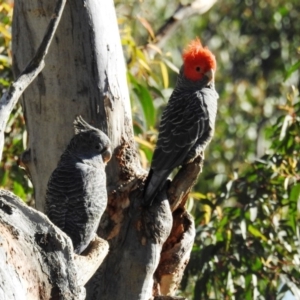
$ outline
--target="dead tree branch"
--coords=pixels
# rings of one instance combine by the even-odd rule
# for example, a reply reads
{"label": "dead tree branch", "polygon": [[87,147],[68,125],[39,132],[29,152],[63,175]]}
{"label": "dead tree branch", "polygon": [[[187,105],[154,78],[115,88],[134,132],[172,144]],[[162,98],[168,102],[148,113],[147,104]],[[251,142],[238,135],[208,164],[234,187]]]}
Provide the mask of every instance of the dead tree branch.
{"label": "dead tree branch", "polygon": [[5,295],[6,299],[16,300],[35,299],[45,300],[52,299],[72,299],[76,300],[85,299],[85,292],[84,285],[94,272],[101,264],[108,251],[108,243],[100,238],[96,238],[91,244],[83,256],[78,256],[74,254],[72,243],[69,237],[57,227],[53,225],[45,215],[27,206],[16,196],[10,192],[0,189],[0,275],[2,279],[0,283],[0,295]]}
{"label": "dead tree branch", "polygon": [[168,190],[168,197],[170,204],[172,212],[173,212],[179,207],[183,208],[188,198],[189,193],[196,182],[198,177],[202,170],[203,159],[199,155],[193,162],[183,166],[176,175],[173,180]]}
{"label": "dead tree branch", "polygon": [[180,208],[173,213],[173,226],[170,234],[166,242],[164,243],[159,264],[154,276],[155,278],[155,293],[158,295],[168,295],[170,296],[175,294],[179,286],[187,264],[189,260],[195,237],[195,227],[193,219],[191,215],[183,209]]}
{"label": "dead tree branch", "polygon": [[[182,22],[184,20],[196,15],[201,15],[207,12],[218,0],[195,0],[190,3],[184,5],[180,3],[175,11],[172,16],[168,19],[166,21],[158,30],[155,35],[155,40],[148,46],[146,48],[150,56],[154,54],[156,47],[161,48],[163,47],[167,40],[171,37],[178,27]],[[151,44],[157,46],[151,48]]]}

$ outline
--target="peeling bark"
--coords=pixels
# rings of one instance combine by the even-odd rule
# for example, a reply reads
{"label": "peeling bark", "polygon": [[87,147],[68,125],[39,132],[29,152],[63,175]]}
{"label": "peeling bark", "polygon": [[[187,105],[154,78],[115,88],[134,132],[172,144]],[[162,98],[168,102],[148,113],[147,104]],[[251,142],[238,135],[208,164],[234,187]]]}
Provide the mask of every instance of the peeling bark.
{"label": "peeling bark", "polygon": [[42,214],[28,207],[24,204],[18,198],[8,191],[0,190],[0,214],[1,218],[0,229],[0,255],[1,269],[0,294],[2,299],[14,299],[18,300],[25,299],[84,299],[84,289],[80,288],[77,283],[76,270],[73,257],[73,249],[71,241],[66,235],[57,228]]}
{"label": "peeling bark", "polygon": [[155,285],[156,295],[160,295],[173,296],[177,290],[181,281],[185,268],[189,260],[194,241],[195,235],[194,221],[191,215],[183,209],[179,208],[173,214],[173,225],[171,233],[163,246],[159,265],[155,273],[156,284]]}
{"label": "peeling bark", "polygon": [[158,265],[163,244],[169,235],[171,230],[172,222],[172,216],[165,192],[161,194],[158,202],[150,208],[145,208],[141,206],[141,192],[137,190],[130,195],[130,206],[123,211],[123,221],[117,236],[113,236],[110,240],[110,254],[94,276],[87,285],[87,299],[121,299],[125,300],[140,299],[150,299],[152,295],[153,283],[153,275]]}

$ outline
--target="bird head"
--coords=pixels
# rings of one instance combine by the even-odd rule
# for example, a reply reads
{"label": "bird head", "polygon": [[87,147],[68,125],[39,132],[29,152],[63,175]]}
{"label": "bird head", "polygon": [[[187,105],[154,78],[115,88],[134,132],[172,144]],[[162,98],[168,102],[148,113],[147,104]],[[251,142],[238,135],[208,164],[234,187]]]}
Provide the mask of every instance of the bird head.
{"label": "bird head", "polygon": [[197,81],[201,80],[206,76],[209,82],[214,80],[214,73],[216,69],[216,61],[215,57],[212,53],[207,47],[203,47],[198,37],[196,39],[190,42],[190,43],[183,52],[183,73],[186,78],[192,81]]}
{"label": "bird head", "polygon": [[77,116],[74,121],[75,135],[71,141],[69,145],[70,150],[81,158],[89,158],[96,157],[101,155],[103,163],[107,163],[110,159],[112,154],[111,151],[111,144],[109,139],[105,133],[98,129],[90,125],[86,122],[84,120],[81,116]]}

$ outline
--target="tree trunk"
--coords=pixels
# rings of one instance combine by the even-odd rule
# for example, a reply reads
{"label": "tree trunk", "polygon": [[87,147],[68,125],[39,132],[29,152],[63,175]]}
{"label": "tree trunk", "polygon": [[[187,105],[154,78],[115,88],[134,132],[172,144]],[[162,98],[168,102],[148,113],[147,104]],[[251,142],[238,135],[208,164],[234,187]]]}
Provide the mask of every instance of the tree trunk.
{"label": "tree trunk", "polygon": [[[131,116],[124,61],[113,3],[113,1],[82,1],[76,0],[67,3],[58,29],[45,61],[46,65],[43,71],[23,95],[22,104],[24,111],[29,138],[27,150],[22,157],[23,164],[28,168],[35,190],[36,208],[43,212],[46,186],[50,175],[55,168],[59,158],[73,134],[73,121],[76,115],[80,114],[90,123],[107,133],[112,142],[113,149],[118,147],[132,137],[131,126]],[[32,57],[43,36],[54,8],[55,2],[43,0],[29,0],[27,1],[15,1],[13,24],[13,59],[14,72],[17,76]],[[115,186],[119,180],[119,165],[114,157],[108,167],[108,186]]]}
{"label": "tree trunk", "polygon": [[[90,123],[106,132],[112,142],[113,156],[107,167],[107,181],[108,203],[107,209],[101,220],[98,235],[109,242],[110,250],[104,262],[86,286],[88,299],[115,300],[151,299],[152,295],[174,295],[181,278],[191,250],[194,237],[193,221],[183,206],[187,196],[187,192],[196,178],[200,169],[201,161],[181,170],[185,183],[176,181],[165,186],[152,207],[142,207],[145,172],[141,169],[134,143],[124,61],[114,8],[112,0],[90,0],[84,1],[74,0],[67,2],[60,24],[45,61],[46,65],[43,71],[26,91],[22,100],[29,138],[27,149],[22,156],[22,161],[30,175],[35,189],[36,208],[43,211],[46,186],[50,175],[73,133],[73,121],[76,115],[81,115]],[[55,3],[44,0],[16,0],[13,23],[13,52],[14,71],[17,76],[30,59],[41,40]]]}

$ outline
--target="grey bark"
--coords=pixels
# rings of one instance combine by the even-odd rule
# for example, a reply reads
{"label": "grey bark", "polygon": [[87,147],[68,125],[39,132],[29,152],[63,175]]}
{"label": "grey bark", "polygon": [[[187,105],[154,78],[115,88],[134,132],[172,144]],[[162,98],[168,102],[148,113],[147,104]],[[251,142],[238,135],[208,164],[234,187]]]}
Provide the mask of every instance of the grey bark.
{"label": "grey bark", "polygon": [[[72,123],[76,115],[81,114],[87,122],[103,130],[109,137],[112,142],[113,149],[119,146],[128,139],[124,124],[128,124],[126,130],[130,131],[131,118],[129,100],[125,74],[125,67],[113,3],[113,1],[77,1],[67,2],[60,25],[57,31],[49,53],[45,60],[46,66],[43,71],[22,97],[22,105],[24,110],[27,128],[29,135],[27,150],[23,155],[23,162],[28,168],[35,190],[36,209],[42,210],[45,197],[45,192],[48,179],[55,167],[60,156],[73,133]],[[16,77],[32,56],[38,44],[42,37],[54,7],[54,3],[47,1],[27,0],[29,1],[15,1],[13,24],[13,58],[14,72]],[[116,181],[119,167],[114,157],[108,167],[108,185],[116,185]],[[107,31],[106,24],[110,24]]]}
{"label": "grey bark", "polygon": [[[0,290],[1,299],[85,299],[84,285],[91,277],[103,261],[108,252],[108,243],[97,237],[93,240],[83,256],[74,255],[72,243],[68,237],[49,221],[47,217],[28,207],[17,197],[5,190],[0,190],[0,271],[1,275]],[[44,60],[61,17],[66,1],[62,0],[57,0],[55,9],[41,43],[32,59],[17,79],[3,96],[0,101],[0,158],[2,154],[4,140],[4,131],[9,115],[23,92],[44,67]]]}
{"label": "grey bark", "polygon": [[15,82],[13,82],[6,93],[1,97],[0,102],[0,162],[2,159],[2,155],[4,143],[4,132],[6,124],[13,109],[23,92],[36,77],[44,67],[44,59],[47,53],[55,32],[59,23],[66,1],[67,0],[59,0],[56,4],[51,18],[46,31],[44,34],[43,39],[34,56],[30,61],[23,71],[18,76]]}
{"label": "grey bark", "polygon": [[108,251],[108,246],[106,242],[98,238],[94,241],[86,252],[86,256],[78,256],[74,254],[71,240],[58,228],[52,224],[46,216],[27,206],[17,197],[8,191],[0,190],[0,279],[0,299],[16,300],[35,299],[43,300],[54,299],[78,300],[85,299],[85,292],[84,285],[92,275],[97,267],[101,264]]}
{"label": "grey bark", "polygon": [[165,193],[161,195],[161,198],[157,204],[148,209],[144,209],[141,205],[140,193],[136,190],[130,198],[130,206],[125,211],[125,217],[118,235],[110,240],[111,252],[101,267],[87,285],[87,299],[121,299],[125,300],[140,299],[150,299],[152,295],[153,283],[153,275],[159,263],[161,250],[163,245],[170,233],[172,222],[172,217],[169,204]]}

